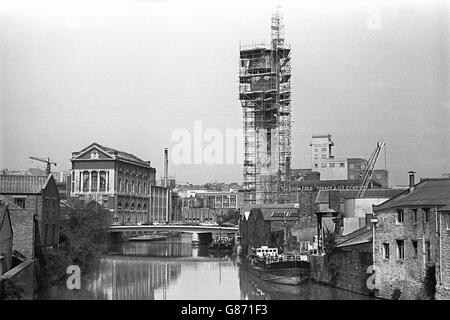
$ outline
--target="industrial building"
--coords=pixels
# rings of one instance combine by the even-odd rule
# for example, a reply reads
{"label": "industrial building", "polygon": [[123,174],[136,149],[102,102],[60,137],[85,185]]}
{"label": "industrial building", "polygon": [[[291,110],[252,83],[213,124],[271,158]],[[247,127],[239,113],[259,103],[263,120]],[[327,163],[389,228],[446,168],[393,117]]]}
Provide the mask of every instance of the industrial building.
{"label": "industrial building", "polygon": [[291,47],[284,42],[284,30],[281,14],[277,12],[271,18],[271,43],[240,47],[239,97],[243,111],[244,143],[244,152],[243,181],[244,203],[283,203],[290,188],[291,132]]}

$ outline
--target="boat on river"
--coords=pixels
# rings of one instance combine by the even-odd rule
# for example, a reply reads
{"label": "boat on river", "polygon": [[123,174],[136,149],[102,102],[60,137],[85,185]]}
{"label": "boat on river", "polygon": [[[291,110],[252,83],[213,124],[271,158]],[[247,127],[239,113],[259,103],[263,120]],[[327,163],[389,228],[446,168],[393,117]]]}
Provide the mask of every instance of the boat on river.
{"label": "boat on river", "polygon": [[208,247],[208,250],[227,251],[233,250],[234,246],[234,242],[232,238],[226,236],[222,236],[222,237],[215,238]]}
{"label": "boat on river", "polygon": [[297,285],[309,279],[309,262],[308,256],[295,253],[287,253],[279,254],[277,248],[270,248],[266,246],[261,246],[263,247],[253,249],[249,257],[250,264],[250,268],[259,274],[260,278],[266,281],[280,284],[291,285]]}

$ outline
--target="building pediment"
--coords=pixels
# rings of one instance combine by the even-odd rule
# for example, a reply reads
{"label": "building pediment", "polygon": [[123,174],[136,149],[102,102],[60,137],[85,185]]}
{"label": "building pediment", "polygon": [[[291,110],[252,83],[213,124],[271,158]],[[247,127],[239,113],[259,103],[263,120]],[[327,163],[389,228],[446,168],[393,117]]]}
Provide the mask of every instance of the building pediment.
{"label": "building pediment", "polygon": [[76,160],[110,160],[114,158],[112,156],[108,154],[100,148],[96,146],[93,146],[88,149],[81,152],[77,155],[75,155],[73,159]]}

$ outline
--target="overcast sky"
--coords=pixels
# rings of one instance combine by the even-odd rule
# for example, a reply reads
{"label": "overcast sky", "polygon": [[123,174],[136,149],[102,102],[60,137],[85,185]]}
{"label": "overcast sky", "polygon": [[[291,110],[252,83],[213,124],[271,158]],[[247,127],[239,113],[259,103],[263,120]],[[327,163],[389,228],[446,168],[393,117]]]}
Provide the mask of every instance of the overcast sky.
{"label": "overcast sky", "polygon": [[[387,142],[387,168],[390,172],[391,184],[407,184],[407,171],[414,169],[419,177],[439,177],[450,170],[450,121],[449,82],[450,41],[449,6],[443,1],[341,1],[338,7],[334,1],[152,1],[139,0],[107,1],[19,1],[0,5],[0,168],[19,169],[44,165],[30,160],[28,156],[49,156],[59,164],[54,170],[69,170],[71,154],[94,142],[125,151],[152,162],[159,176],[162,172],[163,148],[175,146],[171,136],[175,129],[184,128],[193,133],[194,121],[203,121],[203,128],[237,129],[242,127],[242,112],[238,98],[238,77],[239,45],[270,42],[270,19],[278,4],[284,16],[286,41],[292,44],[292,167],[297,168],[311,167],[309,141],[314,133],[329,133],[333,136],[336,157],[369,157],[379,139]],[[242,182],[242,165],[171,165],[169,173],[179,180],[200,183],[209,181]],[[377,166],[384,169],[384,153]]]}

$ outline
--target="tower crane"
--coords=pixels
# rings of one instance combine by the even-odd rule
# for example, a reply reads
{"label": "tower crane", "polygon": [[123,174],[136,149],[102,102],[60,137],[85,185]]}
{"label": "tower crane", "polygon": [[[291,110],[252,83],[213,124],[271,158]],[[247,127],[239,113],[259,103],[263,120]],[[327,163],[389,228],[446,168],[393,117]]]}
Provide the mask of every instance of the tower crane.
{"label": "tower crane", "polygon": [[52,162],[50,158],[48,156],[45,160],[45,158],[41,158],[32,156],[28,157],[33,160],[39,161],[41,162],[45,162],[47,165],[46,169],[46,173],[48,176],[51,172],[51,165],[57,166],[56,162]]}
{"label": "tower crane", "polygon": [[381,149],[385,146],[385,142],[383,141],[379,141],[378,140],[377,145],[370,158],[368,162],[364,173],[363,180],[363,181],[359,189],[357,194],[357,198],[361,198],[364,197],[365,192],[367,189],[370,181],[372,177],[376,162],[380,153]]}

